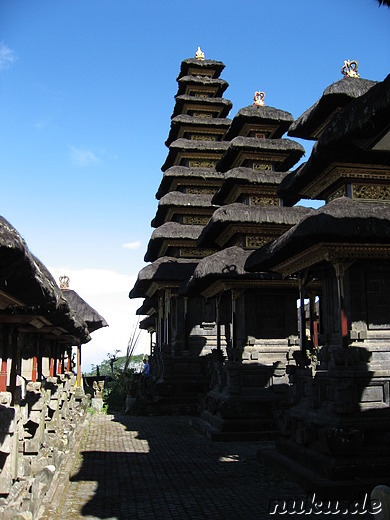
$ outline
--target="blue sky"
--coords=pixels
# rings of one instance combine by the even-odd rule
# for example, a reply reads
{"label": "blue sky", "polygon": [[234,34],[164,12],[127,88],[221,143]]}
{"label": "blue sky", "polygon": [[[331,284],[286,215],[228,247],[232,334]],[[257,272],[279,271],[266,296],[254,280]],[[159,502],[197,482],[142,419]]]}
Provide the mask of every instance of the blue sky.
{"label": "blue sky", "polygon": [[131,331],[134,310],[141,302],[132,302],[126,298],[140,268],[151,232],[150,223],[155,214],[157,202],[154,197],[162,176],[161,167],[168,153],[164,143],[168,134],[177,86],[176,80],[182,59],[193,57],[199,44],[208,58],[224,61],[226,67],[221,76],[230,83],[224,96],[234,102],[230,118],[242,107],[252,103],[254,91],[260,89],[266,92],[266,104],[289,111],[296,118],[317,100],[329,84],[341,79],[340,70],[345,59],[358,59],[361,78],[383,80],[390,71],[390,9],[379,6],[375,0],[279,0],[254,2],[247,0],[182,1],[80,0],[0,0],[0,138],[1,214],[22,234],[31,249],[55,275],[68,273],[73,288],[102,314],[111,325],[109,329],[94,333],[94,340],[84,348],[84,368],[103,359],[107,352],[125,348]]}

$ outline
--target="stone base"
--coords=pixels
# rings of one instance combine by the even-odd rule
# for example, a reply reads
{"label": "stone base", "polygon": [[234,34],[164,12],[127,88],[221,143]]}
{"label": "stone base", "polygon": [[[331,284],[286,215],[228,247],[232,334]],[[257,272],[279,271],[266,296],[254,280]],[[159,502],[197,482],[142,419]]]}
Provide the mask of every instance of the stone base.
{"label": "stone base", "polygon": [[90,404],[91,408],[95,410],[100,413],[102,411],[103,405],[103,400],[104,399],[95,397],[91,399],[91,403]]}
{"label": "stone base", "polygon": [[280,438],[273,447],[261,448],[257,454],[257,459],[277,473],[281,474],[285,477],[296,482],[309,493],[314,493],[321,499],[336,499],[341,500],[355,497],[359,494],[368,493],[378,484],[390,485],[390,477],[388,469],[390,465],[390,459],[376,456],[366,456],[360,453],[356,456],[334,457],[320,453],[287,440]]}

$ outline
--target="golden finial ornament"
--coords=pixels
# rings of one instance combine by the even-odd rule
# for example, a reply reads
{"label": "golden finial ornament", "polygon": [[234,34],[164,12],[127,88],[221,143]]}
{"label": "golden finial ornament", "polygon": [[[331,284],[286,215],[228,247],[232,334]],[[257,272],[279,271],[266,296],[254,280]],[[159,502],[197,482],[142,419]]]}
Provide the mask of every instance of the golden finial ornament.
{"label": "golden finial ornament", "polygon": [[252,103],[256,106],[265,106],[264,100],[265,94],[265,93],[260,91],[256,91],[254,95],[254,103]]}
{"label": "golden finial ornament", "polygon": [[360,76],[357,71],[358,69],[358,61],[354,60],[344,60],[344,64],[341,70],[341,73],[346,77],[357,78],[361,77]]}
{"label": "golden finial ornament", "polygon": [[204,52],[202,52],[200,47],[199,45],[195,55],[195,58],[198,60],[204,61],[205,57]]}
{"label": "golden finial ornament", "polygon": [[69,289],[69,283],[70,281],[68,276],[64,275],[59,277],[60,287],[60,289],[64,290]]}

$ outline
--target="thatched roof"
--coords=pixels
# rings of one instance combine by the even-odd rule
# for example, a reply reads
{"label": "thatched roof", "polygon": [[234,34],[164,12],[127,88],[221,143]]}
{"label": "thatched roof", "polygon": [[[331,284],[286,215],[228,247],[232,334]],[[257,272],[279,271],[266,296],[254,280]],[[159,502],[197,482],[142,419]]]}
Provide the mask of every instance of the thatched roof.
{"label": "thatched roof", "polygon": [[161,169],[164,172],[173,165],[178,153],[182,152],[189,156],[190,154],[194,153],[194,157],[196,157],[196,153],[207,153],[218,154],[219,157],[226,151],[230,144],[226,142],[205,141],[187,140],[189,139],[179,138],[170,145],[167,158]]}
{"label": "thatched roof", "polygon": [[195,244],[204,226],[199,225],[185,225],[174,222],[167,222],[155,229],[152,234],[144,260],[147,262],[156,260],[158,252],[162,244],[166,240],[193,240]]}
{"label": "thatched roof", "polygon": [[223,205],[225,202],[232,189],[238,185],[263,186],[278,186],[289,172],[252,171],[254,170],[252,168],[240,167],[229,170],[224,173],[224,180],[220,189],[214,196],[212,200],[213,204]]}
{"label": "thatched roof", "polygon": [[350,103],[342,110],[335,115],[327,126],[317,144],[315,152],[321,152],[336,146],[340,148],[351,143],[360,148],[365,148],[372,149],[383,135],[389,132],[390,112],[390,73],[383,82],[378,83],[368,90],[368,92]]}
{"label": "thatched roof", "polygon": [[204,228],[198,239],[198,245],[202,247],[211,247],[216,245],[216,239],[231,223],[247,225],[251,224],[264,225],[278,225],[293,226],[298,222],[306,215],[312,211],[310,208],[298,207],[293,208],[274,206],[249,206],[239,203],[235,203],[221,207],[214,212],[209,222]]}
{"label": "thatched roof", "polygon": [[140,321],[139,326],[140,329],[150,331],[154,331],[156,327],[156,317],[154,316],[149,316]]}
{"label": "thatched roof", "polygon": [[210,208],[210,216],[214,208],[211,202],[212,195],[206,194],[187,194],[180,192],[174,191],[165,195],[160,199],[156,215],[151,224],[152,227],[157,227],[163,224],[167,213],[172,208]]}
{"label": "thatched roof", "polygon": [[91,333],[99,329],[108,325],[105,319],[93,308],[78,295],[78,293],[73,290],[69,289],[62,289],[62,293],[65,298],[69,304],[70,308],[76,312],[84,321],[88,327],[88,331]]}
{"label": "thatched roof", "polygon": [[7,221],[2,217],[0,217],[0,290],[4,291],[28,306],[42,306],[49,309],[56,309],[61,303],[62,295],[54,279],[46,268],[29,250],[27,245],[15,228]]}
{"label": "thatched roof", "polygon": [[180,114],[172,119],[170,131],[165,144],[169,147],[171,143],[178,139],[179,134],[183,127],[189,127],[194,131],[198,130],[219,129],[225,131],[230,127],[231,120],[227,118],[201,118],[192,116],[185,114]]}
{"label": "thatched roof", "polygon": [[247,251],[235,246],[223,249],[223,250],[204,258],[199,262],[187,284],[180,289],[180,293],[188,295],[193,294],[198,294],[214,281],[219,280],[239,279],[244,280],[278,279],[281,277],[272,273],[256,273],[255,276],[244,269],[245,263],[251,252]]}
{"label": "thatched roof", "polygon": [[297,224],[273,242],[252,253],[245,265],[245,269],[251,272],[261,270],[272,269],[273,267],[316,244],[325,242],[338,243],[362,243],[366,244],[379,243],[390,244],[390,205],[385,203],[368,203],[357,202],[349,198],[342,197],[335,200],[317,210],[313,210]]}
{"label": "thatched roof", "polygon": [[157,297],[154,297],[150,298],[145,298],[142,305],[136,310],[136,315],[147,315],[150,313],[152,314],[154,310],[158,309],[158,299]]}
{"label": "thatched roof", "polygon": [[177,179],[191,179],[208,180],[223,179],[224,174],[222,172],[218,172],[213,168],[195,168],[183,166],[172,166],[164,172],[162,180],[156,194],[156,198],[159,199],[169,192],[173,182]]}
{"label": "thatched roof", "polygon": [[[277,169],[281,171],[286,171],[296,163],[304,154],[304,148],[298,143],[289,139],[261,139],[245,137],[235,137],[230,143],[229,147],[219,162],[216,167],[217,170],[225,172],[232,168],[234,162],[240,152],[258,153],[260,161],[263,154],[270,153],[274,155],[280,153],[281,157]],[[282,157],[286,154],[288,154],[287,158]]]}
{"label": "thatched roof", "polygon": [[293,116],[288,112],[268,106],[257,106],[251,105],[240,109],[232,120],[232,124],[225,137],[226,140],[230,140],[237,137],[245,124],[253,124],[276,125],[278,128],[272,137],[275,138],[280,138],[288,129],[291,124],[294,120]]}
{"label": "thatched roof", "polygon": [[342,79],[332,84],[324,90],[322,97],[311,107],[302,114],[289,128],[288,135],[294,137],[299,137],[305,139],[317,139],[316,135],[319,128],[321,128],[336,110],[346,105],[352,100],[366,93],[375,83],[374,81],[358,78],[343,77]]}
{"label": "thatched roof", "polygon": [[134,298],[147,297],[146,293],[148,289],[153,282],[180,282],[189,278],[192,274],[198,262],[195,260],[185,259],[181,259],[170,257],[161,257],[151,264],[146,266],[139,272],[137,280],[133,288],[129,294],[129,298]]}
{"label": "thatched roof", "polygon": [[215,93],[215,97],[221,97],[229,85],[227,81],[219,78],[211,78],[207,76],[201,76],[187,75],[189,76],[184,76],[178,79],[178,91],[177,95],[181,95],[185,94],[186,88],[189,85],[212,87],[217,89]]}
{"label": "thatched roof", "polygon": [[204,60],[202,61],[195,58],[189,58],[182,61],[179,76],[178,74],[177,80],[183,77],[188,75],[189,69],[195,68],[201,71],[204,70],[210,70],[214,71],[213,78],[218,78],[220,74],[225,67],[224,63],[220,61],[210,60]]}
{"label": "thatched roof", "polygon": [[[13,226],[1,216],[0,218],[0,289],[23,303],[25,307],[15,310],[9,309],[10,313],[40,315],[47,319],[54,327],[60,327],[66,330],[65,334],[69,334],[77,342],[84,343],[90,340],[87,328],[82,318],[71,309],[51,274],[43,263],[31,253],[23,239]],[[50,326],[45,329],[50,332]]]}
{"label": "thatched roof", "polygon": [[222,118],[226,117],[229,113],[232,107],[232,101],[222,98],[198,98],[193,96],[185,95],[180,95],[175,97],[175,101],[176,100],[172,116],[170,117],[174,118],[176,116],[181,114],[185,105],[188,104],[195,107],[199,106],[199,110],[201,110],[201,107],[207,107],[209,111],[218,113],[217,117]]}

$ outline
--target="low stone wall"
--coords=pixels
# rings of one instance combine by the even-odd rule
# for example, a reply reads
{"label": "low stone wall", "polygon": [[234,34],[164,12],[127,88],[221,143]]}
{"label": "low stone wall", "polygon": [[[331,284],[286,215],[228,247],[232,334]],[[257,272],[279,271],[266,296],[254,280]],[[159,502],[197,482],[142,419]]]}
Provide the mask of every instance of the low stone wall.
{"label": "low stone wall", "polygon": [[88,406],[88,399],[81,389],[75,389],[76,379],[75,374],[68,373],[55,377],[47,378],[41,382],[22,384],[17,388],[17,395],[11,407],[12,395],[8,392],[0,392],[0,515],[5,519],[26,518],[38,518],[40,507],[53,479],[62,466],[74,443],[77,430],[84,421]]}

